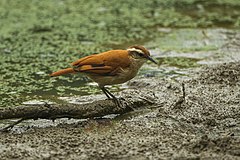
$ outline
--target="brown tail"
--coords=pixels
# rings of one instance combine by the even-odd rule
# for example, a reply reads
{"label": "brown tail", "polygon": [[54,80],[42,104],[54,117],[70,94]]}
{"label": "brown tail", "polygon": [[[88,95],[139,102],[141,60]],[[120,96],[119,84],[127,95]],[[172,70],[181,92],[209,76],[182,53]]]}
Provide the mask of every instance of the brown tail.
{"label": "brown tail", "polygon": [[71,73],[75,73],[74,69],[72,68],[65,68],[67,69],[63,69],[58,71],[51,74],[49,75],[52,77],[61,75]]}

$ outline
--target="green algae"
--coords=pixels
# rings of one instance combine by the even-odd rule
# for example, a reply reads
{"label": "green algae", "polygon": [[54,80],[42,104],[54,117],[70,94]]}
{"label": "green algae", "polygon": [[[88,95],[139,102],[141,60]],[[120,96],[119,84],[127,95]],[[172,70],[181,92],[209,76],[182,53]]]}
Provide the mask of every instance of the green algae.
{"label": "green algae", "polygon": [[[84,95],[88,93],[98,93],[96,87],[84,86],[89,81],[80,75],[63,76],[55,79],[48,76],[49,73],[69,66],[71,62],[83,56],[103,51],[114,48],[122,48],[134,44],[144,44],[149,41],[157,39],[161,36],[167,38],[163,41],[152,44],[152,48],[160,46],[165,50],[189,51],[204,50],[214,50],[217,46],[211,45],[188,48],[180,43],[182,38],[191,40],[192,33],[183,32],[181,38],[173,33],[166,36],[157,34],[156,33],[158,27],[171,27],[175,28],[192,27],[210,27],[225,26],[235,28],[240,27],[240,3],[234,0],[228,1],[214,1],[184,0],[180,2],[176,0],[170,1],[171,0],[164,1],[160,0],[150,1],[139,0],[135,1],[129,1],[117,0],[109,1],[105,0],[101,1],[92,0],[74,1],[76,0],[63,1],[55,0],[51,1],[45,0],[39,1],[35,0],[31,1],[25,0],[2,0],[0,3],[0,17],[1,21],[0,30],[0,52],[1,56],[0,61],[0,106],[11,106],[19,104],[24,101],[44,95],[53,95],[57,96],[62,95],[72,95],[78,93]],[[168,45],[173,42],[175,45]]]}
{"label": "green algae", "polygon": [[162,65],[166,65],[173,66],[180,68],[190,68],[199,66],[200,65],[196,63],[200,60],[196,59],[183,57],[167,57],[165,58],[161,58],[161,60],[159,60]]}

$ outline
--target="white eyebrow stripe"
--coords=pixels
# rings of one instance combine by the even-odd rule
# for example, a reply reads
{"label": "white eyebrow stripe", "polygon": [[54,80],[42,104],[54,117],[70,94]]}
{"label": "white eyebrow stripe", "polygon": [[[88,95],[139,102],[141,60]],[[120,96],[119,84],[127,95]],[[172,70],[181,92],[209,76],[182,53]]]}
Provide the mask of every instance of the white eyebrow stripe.
{"label": "white eyebrow stripe", "polygon": [[130,48],[126,50],[131,51],[133,51],[144,54],[145,53],[141,50],[134,48]]}

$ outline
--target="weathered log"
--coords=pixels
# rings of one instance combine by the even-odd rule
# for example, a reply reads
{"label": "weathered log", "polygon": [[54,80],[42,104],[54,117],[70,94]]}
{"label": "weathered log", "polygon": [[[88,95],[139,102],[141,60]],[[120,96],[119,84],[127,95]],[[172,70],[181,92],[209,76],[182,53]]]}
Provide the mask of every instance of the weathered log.
{"label": "weathered log", "polygon": [[130,110],[135,109],[149,102],[141,99],[138,99],[138,101],[134,101],[130,103],[127,102],[127,100],[121,100],[122,104],[121,108],[116,106],[116,104],[111,100],[103,100],[95,101],[91,103],[83,104],[50,104],[32,105],[20,106],[16,107],[0,108],[0,120],[7,119],[15,119],[19,118],[32,119],[36,119],[40,118],[45,119],[66,118],[66,117],[73,118],[86,118],[99,117],[110,114],[118,114],[130,111]]}
{"label": "weathered log", "polygon": [[0,120],[9,119],[20,119],[19,121],[5,128],[4,130],[11,128],[15,125],[25,120],[30,119],[49,119],[53,120],[57,118],[71,118],[82,119],[89,118],[100,117],[111,114],[121,114],[141,107],[147,105],[154,103],[151,99],[154,98],[149,95],[147,97],[139,93],[129,97],[120,99],[121,108],[116,105],[113,100],[100,100],[88,103],[73,104],[69,103],[63,104],[47,104],[49,103],[34,105],[27,105],[14,107],[0,108]]}

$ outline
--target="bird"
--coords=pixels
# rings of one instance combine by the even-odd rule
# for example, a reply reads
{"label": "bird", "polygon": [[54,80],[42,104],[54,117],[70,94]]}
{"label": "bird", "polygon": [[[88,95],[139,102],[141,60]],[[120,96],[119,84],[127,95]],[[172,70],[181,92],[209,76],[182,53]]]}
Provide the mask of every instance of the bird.
{"label": "bird", "polygon": [[149,60],[154,63],[157,64],[157,63],[154,59],[150,57],[150,53],[145,47],[138,45],[133,45],[124,50],[122,49],[115,50],[111,50],[104,52],[87,56],[79,59],[71,63],[72,67],[64,69],[51,73],[50,76],[53,77],[62,75],[70,73],[81,73],[85,75],[93,81],[97,83],[100,89],[101,89],[108,99],[113,99],[117,104],[117,106],[121,106],[118,100],[111,92],[107,90],[105,86],[110,85],[121,84],[126,82],[130,80],[136,76],[139,70],[146,61]]}

